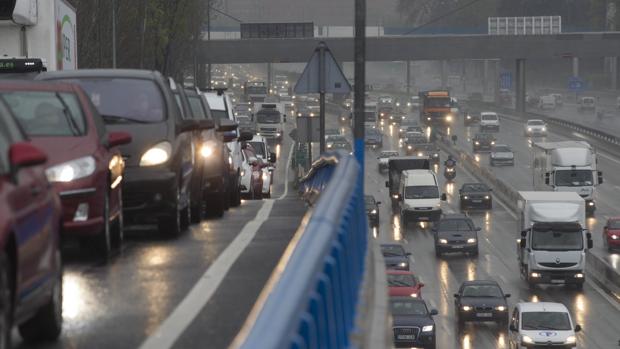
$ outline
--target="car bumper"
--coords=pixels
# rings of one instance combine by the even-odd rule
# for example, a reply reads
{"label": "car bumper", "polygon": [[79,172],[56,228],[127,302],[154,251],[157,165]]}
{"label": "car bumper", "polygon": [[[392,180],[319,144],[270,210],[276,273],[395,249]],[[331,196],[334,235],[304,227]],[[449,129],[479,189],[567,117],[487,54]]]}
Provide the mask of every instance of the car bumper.
{"label": "car bumper", "polygon": [[[83,236],[96,235],[100,233],[104,227],[104,220],[103,216],[104,208],[104,204],[105,188],[90,186],[96,183],[88,183],[81,185],[74,183],[57,183],[53,186],[59,195],[62,206],[62,232],[63,236]],[[87,215],[80,217],[77,213],[79,208],[84,209],[86,206]]]}
{"label": "car bumper", "polygon": [[491,151],[491,145],[486,145],[482,144],[480,145],[474,145],[473,147],[474,151]]}
{"label": "car bumper", "polygon": [[441,244],[437,243],[435,248],[437,252],[442,253],[457,252],[461,252],[468,253],[477,251],[478,247],[477,243],[470,244],[458,243],[452,243],[448,242],[447,244]]}
{"label": "car bumper", "polygon": [[461,199],[461,206],[463,207],[484,208],[490,207],[492,204],[492,199],[470,199],[464,200],[466,199]]}
{"label": "car bumper", "polygon": [[491,159],[494,165],[514,165],[514,158],[493,158]]}
{"label": "car bumper", "polygon": [[175,189],[178,179],[176,173],[166,169],[130,168],[126,168],[123,186],[123,209],[126,220],[144,217],[155,217],[159,214],[168,212],[172,210],[176,209],[176,193]]}
{"label": "car bumper", "polygon": [[472,322],[498,322],[507,321],[508,317],[507,310],[501,312],[493,309],[489,310],[475,309],[475,308],[467,312],[459,309],[459,317],[461,321]]}
{"label": "car bumper", "polygon": [[435,221],[439,219],[442,213],[442,209],[434,210],[412,210],[408,209],[401,212],[401,216],[406,219],[409,220],[426,222],[427,221]]}
{"label": "car bumper", "polygon": [[546,131],[538,130],[533,130],[531,131],[526,131],[526,134],[529,136],[546,136],[547,134],[547,132]]}
{"label": "car bumper", "polygon": [[[539,270],[532,270],[528,278],[529,282],[535,284],[582,284],[585,282],[585,272],[581,270],[561,271]],[[532,277],[532,273],[536,273],[540,276],[536,277]],[[581,275],[581,277],[576,277],[577,273]]]}
{"label": "car bumper", "polygon": [[421,333],[414,338],[416,339],[401,339],[403,335],[398,335],[394,332],[394,346],[397,348],[422,347],[430,347],[435,341],[435,334],[431,332],[429,334]]}
{"label": "car bumper", "polygon": [[606,239],[607,241],[607,245],[612,248],[620,248],[620,239],[612,239],[611,237],[607,237]]}

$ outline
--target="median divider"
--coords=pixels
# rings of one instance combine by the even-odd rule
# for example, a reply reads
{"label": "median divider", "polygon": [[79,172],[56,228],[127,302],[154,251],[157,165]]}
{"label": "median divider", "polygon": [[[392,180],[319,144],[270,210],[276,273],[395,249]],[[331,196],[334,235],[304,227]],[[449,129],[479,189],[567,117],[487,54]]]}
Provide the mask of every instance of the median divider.
{"label": "median divider", "polygon": [[[460,164],[477,178],[493,189],[493,194],[505,204],[512,211],[517,212],[518,191],[509,184],[498,178],[489,170],[481,166],[475,157],[464,151],[455,147],[453,143],[446,137],[442,136],[438,143],[441,149],[461,161]],[[586,260],[586,276],[592,280],[606,291],[620,299],[620,274],[606,261],[596,254],[588,253],[588,257]],[[515,230],[515,238],[518,234]]]}

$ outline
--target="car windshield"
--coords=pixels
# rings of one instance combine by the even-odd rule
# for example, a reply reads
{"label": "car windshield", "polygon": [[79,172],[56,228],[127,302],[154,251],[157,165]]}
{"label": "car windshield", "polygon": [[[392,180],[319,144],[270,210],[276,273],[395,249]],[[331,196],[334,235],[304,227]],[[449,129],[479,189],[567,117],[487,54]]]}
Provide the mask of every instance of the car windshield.
{"label": "car windshield", "polygon": [[267,93],[267,87],[265,86],[247,86],[245,90],[246,94],[262,95],[262,94],[266,95]]}
{"label": "car windshield", "polygon": [[239,116],[238,115],[237,120],[239,123],[240,124],[251,124],[252,121],[251,120],[248,116]]}
{"label": "car windshield", "polygon": [[325,135],[327,136],[336,135],[340,135],[340,134],[339,130],[335,129],[326,129],[325,131]]}
{"label": "car windshield", "polygon": [[583,234],[581,230],[577,230],[569,231],[549,229],[550,230],[538,230],[535,225],[532,234],[531,241],[532,249],[536,250],[555,251],[583,250]]}
{"label": "car windshield", "polygon": [[434,97],[432,98],[427,98],[425,102],[425,107],[434,108],[447,108],[451,107],[451,101],[449,97]]}
{"label": "car windshield", "polygon": [[390,287],[413,287],[417,285],[417,283],[413,275],[407,274],[387,274],[387,279],[389,288]]}
{"label": "car windshield", "polygon": [[265,143],[261,142],[260,142],[251,141],[247,143],[250,144],[253,148],[256,154],[257,155],[263,158],[266,158],[266,148]]}
{"label": "car windshield", "polygon": [[405,252],[403,247],[399,245],[382,245],[381,248],[382,254],[387,257],[392,256],[404,256]]}
{"label": "car windshield", "polygon": [[485,184],[481,183],[475,183],[471,184],[464,184],[462,187],[462,191],[467,192],[487,192],[490,190],[489,189]]}
{"label": "car windshield", "polygon": [[13,114],[25,133],[29,136],[34,137],[50,137],[81,136],[86,133],[86,122],[77,96],[73,93],[57,92],[21,91],[1,92],[0,97],[6,104]]}
{"label": "car windshield", "polygon": [[214,119],[219,120],[225,120],[229,119],[228,112],[227,114],[226,110],[223,110],[211,109]]}
{"label": "car windshield", "polygon": [[528,126],[544,126],[544,122],[540,120],[530,120],[527,122]]}
{"label": "car windshield", "polygon": [[620,220],[610,220],[607,225],[609,229],[620,229]]}
{"label": "car windshield", "polygon": [[280,123],[281,119],[281,114],[279,111],[275,110],[264,110],[264,109],[259,111],[256,115],[256,119],[258,123],[275,124]]}
{"label": "car windshield", "polygon": [[495,285],[468,285],[463,288],[462,295],[464,297],[494,297],[498,298],[503,297],[503,295],[499,287]]}
{"label": "car windshield", "polygon": [[189,103],[193,114],[197,119],[207,119],[207,117],[205,113],[205,110],[200,99],[200,97],[196,96],[188,96]]}
{"label": "car windshield", "polygon": [[423,301],[408,300],[390,300],[391,308],[390,306],[392,315],[412,315],[423,316],[428,315],[428,311],[426,306]]}
{"label": "car windshield", "polygon": [[87,93],[99,112],[107,123],[154,123],[163,121],[166,117],[165,106],[162,93],[154,81],[143,79],[119,78],[90,78],[86,79],[80,79],[70,80],[70,82],[78,83]]}
{"label": "car windshield", "polygon": [[350,150],[352,149],[350,144],[347,142],[342,142],[338,141],[340,142],[334,142],[332,146],[335,149],[339,149]]}
{"label": "car windshield", "polygon": [[475,139],[480,140],[486,140],[484,141],[490,140],[494,140],[495,138],[495,136],[491,134],[477,134],[475,137]]}
{"label": "car windshield", "polygon": [[439,194],[437,186],[406,186],[405,189],[405,199],[425,199],[438,198]]}
{"label": "car windshield", "polygon": [[467,219],[443,219],[439,221],[438,228],[439,231],[471,231],[475,229],[471,221]]}
{"label": "car windshield", "polygon": [[591,170],[556,170],[555,173],[555,186],[567,186],[571,187],[582,186],[591,186],[593,183],[593,174]]}
{"label": "car windshield", "polygon": [[511,153],[512,151],[510,147],[508,146],[498,146],[494,147],[494,149],[495,152],[504,153]]}
{"label": "car windshield", "polygon": [[487,121],[491,121],[496,120],[498,119],[497,115],[493,114],[481,114],[481,119]]}
{"label": "car windshield", "polygon": [[572,329],[568,313],[564,312],[522,312],[521,324],[522,330],[548,330],[567,331]]}

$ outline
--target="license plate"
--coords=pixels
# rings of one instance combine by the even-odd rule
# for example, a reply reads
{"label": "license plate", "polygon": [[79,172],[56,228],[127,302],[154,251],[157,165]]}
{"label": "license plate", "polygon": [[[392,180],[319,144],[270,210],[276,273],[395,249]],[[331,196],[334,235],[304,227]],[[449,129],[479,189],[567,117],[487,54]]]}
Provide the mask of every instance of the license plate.
{"label": "license plate", "polygon": [[400,340],[414,340],[415,338],[415,336],[413,335],[398,335],[397,339],[398,338]]}
{"label": "license plate", "polygon": [[473,203],[480,203],[483,201],[481,200],[472,200]]}
{"label": "license plate", "polygon": [[551,283],[554,284],[563,284],[566,282],[563,280],[553,279],[555,280],[551,280]]}
{"label": "license plate", "polygon": [[430,218],[426,217],[419,217],[419,220],[427,220]]}
{"label": "license plate", "polygon": [[456,246],[452,246],[453,249],[461,249],[464,247],[462,246],[458,245]]}
{"label": "license plate", "polygon": [[476,316],[478,317],[487,318],[492,317],[492,313],[477,313]]}

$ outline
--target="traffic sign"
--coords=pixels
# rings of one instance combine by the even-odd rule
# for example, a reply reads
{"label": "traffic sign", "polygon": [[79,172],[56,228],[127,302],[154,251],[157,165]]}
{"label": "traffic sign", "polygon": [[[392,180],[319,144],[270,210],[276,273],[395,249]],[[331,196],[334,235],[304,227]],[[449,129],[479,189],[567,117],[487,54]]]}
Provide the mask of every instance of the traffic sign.
{"label": "traffic sign", "polygon": [[503,89],[512,89],[512,73],[510,72],[504,72],[500,74],[500,88]]}
{"label": "traffic sign", "polygon": [[[296,84],[294,90],[295,94],[320,93],[337,93],[346,94],[351,91],[351,86],[331,52],[324,42],[321,42],[315,50],[313,54]],[[324,52],[324,73],[320,71],[321,52]],[[321,75],[324,74],[325,80],[325,85],[323,89],[321,87]]]}
{"label": "traffic sign", "polygon": [[568,85],[568,89],[572,91],[583,91],[585,88],[585,83],[583,80],[578,77],[571,77],[569,80]]}
{"label": "traffic sign", "polygon": [[320,141],[321,137],[320,128],[320,119],[317,117],[311,117],[301,116],[296,118],[297,124],[297,131],[295,140],[299,143],[307,143],[316,142]]}

